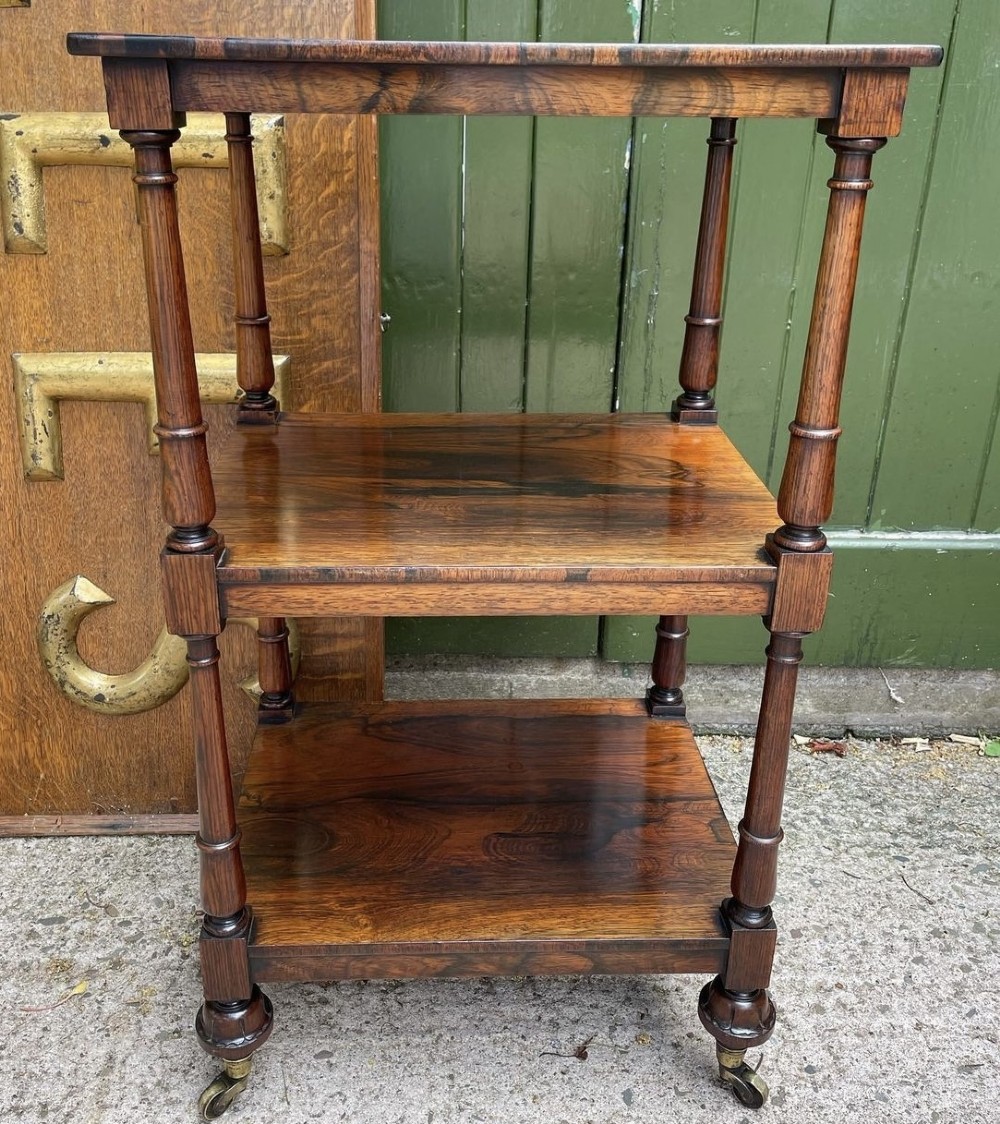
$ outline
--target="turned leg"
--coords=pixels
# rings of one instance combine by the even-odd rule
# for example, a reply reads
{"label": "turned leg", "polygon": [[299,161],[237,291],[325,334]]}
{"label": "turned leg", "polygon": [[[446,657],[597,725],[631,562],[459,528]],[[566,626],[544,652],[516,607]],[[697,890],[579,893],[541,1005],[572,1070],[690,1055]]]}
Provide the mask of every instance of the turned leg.
{"label": "turned leg", "polygon": [[722,916],[731,936],[726,970],[703,989],[699,1002],[699,1018],[718,1043],[720,1074],[745,1104],[762,1104],[767,1089],[742,1059],[746,1049],[764,1044],[773,1030],[776,1010],[767,992],[776,937],[771,907],[776,887],[777,854],[797,672],[802,655],[801,638],[822,624],[828,588],[830,557],[821,525],[831,514],[840,402],[865,207],[873,155],[886,143],[884,137],[837,136],[838,124],[833,121],[827,143],[836,153],[822,249],[818,269],[798,403],[778,498],[778,512],[784,524],[767,540],[766,549],[778,567],[772,614],[765,622],[772,632],[744,816],[740,824],[738,848],[731,881],[732,896],[722,904]]}
{"label": "turned leg", "polygon": [[647,690],[646,701],[648,713],[656,717],[684,717],[686,712],[682,688],[686,672],[686,646],[689,633],[687,616],[660,616],[656,629],[657,640],[651,667],[652,686]]}
{"label": "turned leg", "polygon": [[726,969],[701,991],[698,1016],[717,1042],[720,1075],[745,1105],[762,1104],[767,1092],[762,1080],[746,1066],[743,1056],[748,1048],[759,1047],[772,1035],[776,1010],[768,992],[776,935],[771,908],[777,880],[777,851],[782,835],[780,825],[798,666],[802,655],[800,634],[772,633],[767,652],[767,666],[744,815],[738,827],[739,843],[731,881],[732,896],[722,904],[723,918],[730,932],[730,949]]}
{"label": "turned leg", "polygon": [[240,852],[222,706],[216,638],[221,629],[216,571],[222,542],[212,525],[215,503],[197,381],[170,151],[179,134],[173,129],[121,132],[134,150],[152,340],[162,468],[163,513],[171,527],[161,559],[166,617],[170,631],[187,639],[194,718],[202,902],[205,913],[200,944],[205,1000],[195,1024],[202,1047],[226,1063],[228,1087],[221,1100],[211,1085],[202,1100],[203,1116],[218,1115],[245,1085],[250,1054],[270,1036],[272,1020],[271,1004],[251,980],[248,955],[251,919]]}
{"label": "turned leg", "polygon": [[671,417],[684,424],[714,424],[718,417],[714,395],[717,379],[722,319],[722,304],[731,181],[737,121],[732,118],[713,118],[708,142],[709,152],[706,170],[689,312],[685,317],[685,332],[679,374],[682,392],[673,403]]}
{"label": "turned leg", "polygon": [[235,303],[235,324],[238,383],[244,393],[238,419],[241,424],[274,424],[277,419],[279,404],[271,392],[274,384],[274,370],[270,331],[270,317],[267,311],[259,227],[250,115],[245,113],[226,113],[234,261]]}
{"label": "turned leg", "polygon": [[219,1115],[246,1086],[251,1055],[271,1034],[273,1016],[270,1001],[252,981],[247,953],[253,914],[246,902],[246,885],[240,852],[224,725],[218,667],[219,655],[214,636],[189,640],[189,662],[196,732],[196,761],[200,824],[197,843],[201,856],[201,886],[204,915],[200,945],[205,1000],[196,1018],[196,1031],[203,1049],[226,1062],[226,1071],[204,1091],[199,1105],[207,1120]]}
{"label": "turned leg", "polygon": [[261,721],[289,715],[293,703],[292,688],[292,677],[288,629],[284,618],[270,618],[260,617],[257,628],[259,676],[262,691],[259,705]]}

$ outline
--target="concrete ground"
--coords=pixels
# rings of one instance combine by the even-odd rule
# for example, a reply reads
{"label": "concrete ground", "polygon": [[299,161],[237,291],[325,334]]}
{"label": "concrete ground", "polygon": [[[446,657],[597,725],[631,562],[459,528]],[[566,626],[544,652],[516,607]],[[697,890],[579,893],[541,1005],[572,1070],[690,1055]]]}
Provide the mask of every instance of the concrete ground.
{"label": "concrete ground", "polygon": [[[260,1053],[250,1088],[225,1116],[235,1124],[342,1120],[354,1124],[699,1124],[703,1122],[983,1124],[1000,1120],[995,964],[1000,938],[1000,762],[967,743],[936,741],[921,745],[851,738],[844,758],[796,744],[791,759],[777,915],[781,932],[773,985],[780,1020],[771,1042],[750,1055],[771,1087],[771,1102],[757,1114],[742,1107],[714,1080],[714,1050],[694,1010],[701,978],[679,976],[344,983],[268,987],[277,1011],[275,1035]],[[27,1124],[195,1121],[196,1096],[215,1072],[190,1029],[199,1000],[195,850],[190,837],[1,839],[0,998],[6,1025],[0,1044],[0,1120]],[[699,738],[730,819],[738,819],[749,763],[749,744],[733,736]],[[409,693],[397,667],[392,692]]]}

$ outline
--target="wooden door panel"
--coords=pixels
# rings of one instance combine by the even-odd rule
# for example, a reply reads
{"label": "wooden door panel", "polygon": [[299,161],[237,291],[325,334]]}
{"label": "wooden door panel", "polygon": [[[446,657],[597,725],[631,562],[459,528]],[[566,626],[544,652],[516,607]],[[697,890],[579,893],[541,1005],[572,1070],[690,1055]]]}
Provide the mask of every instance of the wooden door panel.
{"label": "wooden door panel", "polygon": [[[108,674],[131,672],[154,651],[163,621],[156,556],[164,531],[159,505],[158,459],[150,454],[147,415],[138,390],[111,357],[149,351],[138,232],[128,167],[115,166],[115,136],[93,118],[75,123],[52,114],[100,113],[105,100],[97,60],[70,59],[64,49],[65,32],[91,28],[158,33],[369,37],[375,28],[372,0],[318,4],[241,3],[140,5],[131,0],[52,0],[44,5],[0,10],[0,113],[24,115],[4,122],[3,162],[25,181],[7,189],[4,211],[7,252],[0,254],[0,362],[8,372],[0,402],[0,483],[5,499],[7,540],[0,564],[0,754],[5,782],[0,815],[173,812],[195,806],[186,691],[145,712],[115,716],[83,708],[63,693],[43,666],[35,637],[42,607],[52,594],[79,573],[114,600],[81,616],[76,641],[82,662]],[[373,122],[290,116],[271,124],[271,143],[288,147],[287,176],[263,183],[270,225],[278,228],[266,264],[275,351],[296,356],[287,373],[286,404],[297,409],[357,410],[378,407],[378,338],[376,292],[377,208]],[[220,119],[192,122],[205,145],[179,173],[184,246],[197,348],[217,362],[234,348],[227,178]],[[375,698],[381,691],[381,630],[375,621],[310,622],[302,631],[302,691],[307,698]],[[52,452],[46,428],[57,421],[59,471],[24,472],[24,379],[15,387],[14,354],[51,358],[55,352],[76,372],[73,392],[61,386],[58,361],[48,367],[53,417],[44,408],[33,421]],[[254,706],[239,686],[254,664],[250,630],[231,627],[224,638],[231,747],[238,769],[249,744]],[[224,406],[206,407],[215,443],[232,421]]]}

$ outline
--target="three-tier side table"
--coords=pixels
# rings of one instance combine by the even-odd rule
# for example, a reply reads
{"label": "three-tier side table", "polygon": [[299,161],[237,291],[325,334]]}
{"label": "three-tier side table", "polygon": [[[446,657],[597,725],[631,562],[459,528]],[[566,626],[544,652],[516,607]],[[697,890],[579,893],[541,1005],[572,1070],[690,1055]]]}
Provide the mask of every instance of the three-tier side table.
{"label": "three-tier side table", "polygon": [[[133,146],[155,371],[167,535],[161,563],[169,630],[188,640],[200,820],[203,1004],[195,1022],[200,1043],[226,1067],[200,1100],[204,1117],[216,1118],[246,1086],[251,1056],[273,1029],[264,982],[501,974],[706,972],[698,1015],[717,1043],[720,1074],[745,1105],[762,1105],[767,1088],[743,1056],[770,1036],[776,1014],[768,989],[776,935],[772,914],[782,802],[801,639],[822,624],[832,560],[821,526],[831,513],[841,384],[872,156],[899,130],[910,67],[937,65],[942,53],[933,46],[710,46],[268,41],[74,33],[70,52],[101,56],[111,124]],[[696,116],[710,119],[704,197],[676,399],[670,412],[608,415],[302,414],[283,412],[272,394],[273,364],[257,218],[250,120],[251,112]],[[285,619],[339,615],[625,614],[658,613],[651,687],[643,700],[464,701],[334,705],[295,702]],[[801,389],[776,502],[719,427],[715,399],[730,180],[738,118],[815,118],[835,158]],[[210,467],[197,383],[170,152],[188,110],[226,114],[232,206],[240,425]],[[771,636],[745,813],[734,841],[685,718],[683,686],[688,617],[703,614],[759,614]],[[230,777],[216,638],[230,615],[258,617],[261,700],[253,753],[237,800]]]}

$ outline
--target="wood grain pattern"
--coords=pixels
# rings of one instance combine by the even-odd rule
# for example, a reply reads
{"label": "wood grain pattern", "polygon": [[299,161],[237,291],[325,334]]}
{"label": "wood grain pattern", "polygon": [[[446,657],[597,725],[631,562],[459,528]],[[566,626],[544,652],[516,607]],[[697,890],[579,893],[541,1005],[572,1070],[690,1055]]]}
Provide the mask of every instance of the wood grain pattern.
{"label": "wood grain pattern", "polygon": [[170,62],[173,99],[177,110],[228,110],[235,106],[247,112],[401,113],[596,116],[630,116],[634,115],[831,117],[837,113],[842,79],[840,70],[781,70],[763,67],[728,70],[709,68],[673,69],[626,68],[595,71],[567,66],[536,67],[529,70],[445,65],[423,68],[407,64],[213,62]]}
{"label": "wood grain pattern", "polygon": [[731,992],[744,994],[766,988],[770,983],[773,961],[777,943],[777,926],[772,922],[757,929],[748,929],[737,925],[730,928],[730,950],[725,972],[726,988]]}
{"label": "wood grain pattern", "polygon": [[[679,722],[650,722],[640,701],[479,701],[387,704],[376,707],[300,706],[292,723],[260,728],[238,808],[256,925],[251,954],[257,979],[276,956],[358,957],[373,974],[478,974],[487,960],[495,970],[512,970],[529,956],[538,971],[575,971],[606,951],[634,971],[664,971],[675,953],[714,960],[725,944],[717,907],[734,858],[732,837],[688,728]],[[311,970],[305,962],[283,969],[298,979]]]}
{"label": "wood grain pattern", "polygon": [[827,606],[834,555],[828,550],[812,553],[799,553],[781,550],[770,543],[778,569],[773,608],[770,615],[770,628],[776,632],[812,633],[822,626]]}
{"label": "wood grain pattern", "polygon": [[260,708],[261,717],[278,711],[283,712],[291,705],[293,678],[288,641],[289,635],[285,618],[260,616],[258,623],[258,662],[261,691]]}
{"label": "wood grain pattern", "polygon": [[110,59],[103,68],[103,73],[110,125],[113,129],[166,130],[181,128],[185,123],[184,114],[178,112],[173,104],[168,67],[163,61],[140,59]]}
{"label": "wood grain pattern", "polygon": [[859,70],[849,71],[845,76],[840,108],[836,119],[820,123],[820,131],[846,137],[897,136],[901,130],[910,72],[904,69],[880,72]]}
{"label": "wood grain pattern", "polygon": [[657,717],[684,717],[686,710],[682,688],[686,674],[686,650],[689,633],[687,615],[661,615],[656,627],[656,642],[650,670],[651,686],[647,689],[646,698],[648,714]]}
{"label": "wood grain pattern", "polygon": [[766,653],[767,661],[764,686],[744,814],[739,826],[739,846],[732,874],[733,899],[727,912],[733,922],[749,928],[762,928],[771,922],[771,906],[777,886],[777,850],[782,837],[781,818],[798,669],[802,656],[801,635],[772,633]]}
{"label": "wood grain pattern", "polygon": [[704,973],[724,970],[728,946],[722,941],[710,943],[676,937],[666,942],[623,941],[598,943],[582,941],[463,941],[445,945],[437,944],[396,943],[373,946],[335,946],[318,952],[300,948],[288,953],[270,946],[250,945],[248,952],[253,977],[263,982],[290,982],[393,978],[453,978],[457,977],[597,974],[601,975],[654,973]]}
{"label": "wood grain pattern", "polygon": [[161,553],[161,573],[166,626],[171,633],[181,636],[219,635],[225,625],[221,617],[216,578],[216,569],[219,559],[217,551],[201,554],[181,554],[165,549]]}
{"label": "wood grain pattern", "polygon": [[223,716],[219,674],[219,651],[214,637],[189,640],[187,659],[191,675],[190,682],[194,713],[194,738],[197,769],[199,829],[197,841],[200,853],[201,877],[201,902],[207,916],[206,920],[235,917],[245,906],[245,889],[236,824],[226,734]]}
{"label": "wood grain pattern", "polygon": [[[60,694],[40,664],[33,640],[39,608],[53,589],[81,572],[117,599],[83,624],[77,641],[88,663],[104,672],[126,672],[146,658],[163,623],[157,562],[164,529],[157,497],[160,460],[149,455],[141,407],[134,404],[77,402],[61,406],[66,479],[44,484],[24,481],[15,440],[0,441],[0,486],[6,499],[7,535],[0,572],[8,596],[0,600],[0,764],[4,779],[0,813],[107,814],[117,823],[144,813],[190,810],[196,803],[191,755],[179,748],[179,732],[190,725],[189,691],[148,714],[114,718],[86,711]],[[298,230],[316,228],[325,245],[319,249],[293,236],[290,254],[265,264],[276,345],[295,345],[294,393],[296,409],[369,409],[378,402],[377,314],[371,279],[377,272],[377,234],[358,230],[357,196],[371,196],[374,122],[287,116],[289,209]],[[12,352],[149,351],[134,192],[125,169],[78,166],[45,168],[44,185],[49,242],[46,255],[0,254],[0,353],[9,381]],[[133,0],[48,0],[0,17],[5,35],[0,81],[0,107],[4,112],[99,111],[106,107],[98,61],[66,57],[65,33],[84,25],[215,34],[228,29],[285,35],[373,35],[374,3],[276,6],[259,0],[221,0],[210,6],[188,0],[138,7]],[[234,351],[232,274],[225,171],[182,169],[180,174],[182,232],[196,339],[209,352]],[[311,621],[303,631],[302,689],[322,697],[343,691],[362,699],[381,689],[381,622]],[[221,639],[226,665],[223,689],[233,756],[241,763],[249,748],[255,710],[238,683],[254,666],[254,644],[246,629],[234,629]],[[210,451],[232,423],[231,411],[207,406]],[[0,430],[17,433],[17,401],[10,393],[0,396]],[[361,332],[370,333],[365,364],[358,365]],[[363,279],[370,303],[363,320],[358,305]],[[364,180],[358,153],[365,137]]]}
{"label": "wood grain pattern", "polygon": [[406,42],[350,40],[326,41],[143,35],[73,32],[66,39],[71,54],[111,57],[218,60],[326,62],[413,63],[528,67],[547,65],[599,67],[751,67],[761,65],[792,68],[809,67],[888,67],[937,66],[942,60],[941,48],[933,45],[747,44],[595,44],[552,43]]}
{"label": "wood grain pattern", "polygon": [[169,149],[180,133],[176,131],[123,132],[123,138],[134,148],[136,172],[132,177],[137,189],[157,404],[157,422],[153,430],[159,439],[161,463],[161,499],[164,517],[169,525],[167,548],[184,554],[211,551],[219,544],[218,536],[210,525],[216,510],[208,459],[206,431],[199,394],[185,274],[182,256],[176,197],[175,180]]}
{"label": "wood grain pattern", "polygon": [[[718,429],[684,427],[657,415],[503,415],[390,415],[359,417],[288,415],[273,429],[240,429],[216,463],[215,476],[220,502],[219,526],[230,549],[219,574],[222,582],[418,583],[629,582],[769,581],[771,564],[761,553],[764,535],[775,519],[774,501]],[[243,465],[254,465],[252,480]]]}
{"label": "wood grain pattern", "polygon": [[[554,581],[495,581],[464,584],[402,582],[304,583],[300,580],[232,582],[223,569],[220,596],[225,611],[232,616],[258,615],[266,611],[304,619],[299,629],[311,618],[335,613],[362,612],[369,615],[506,617],[564,615],[569,616],[592,615],[599,612],[632,613],[655,611],[717,615],[757,616],[766,614],[772,605],[773,573],[756,581],[706,580],[687,582],[672,579],[657,583],[633,582],[567,581],[564,574]],[[301,676],[295,680],[298,694]]]}

